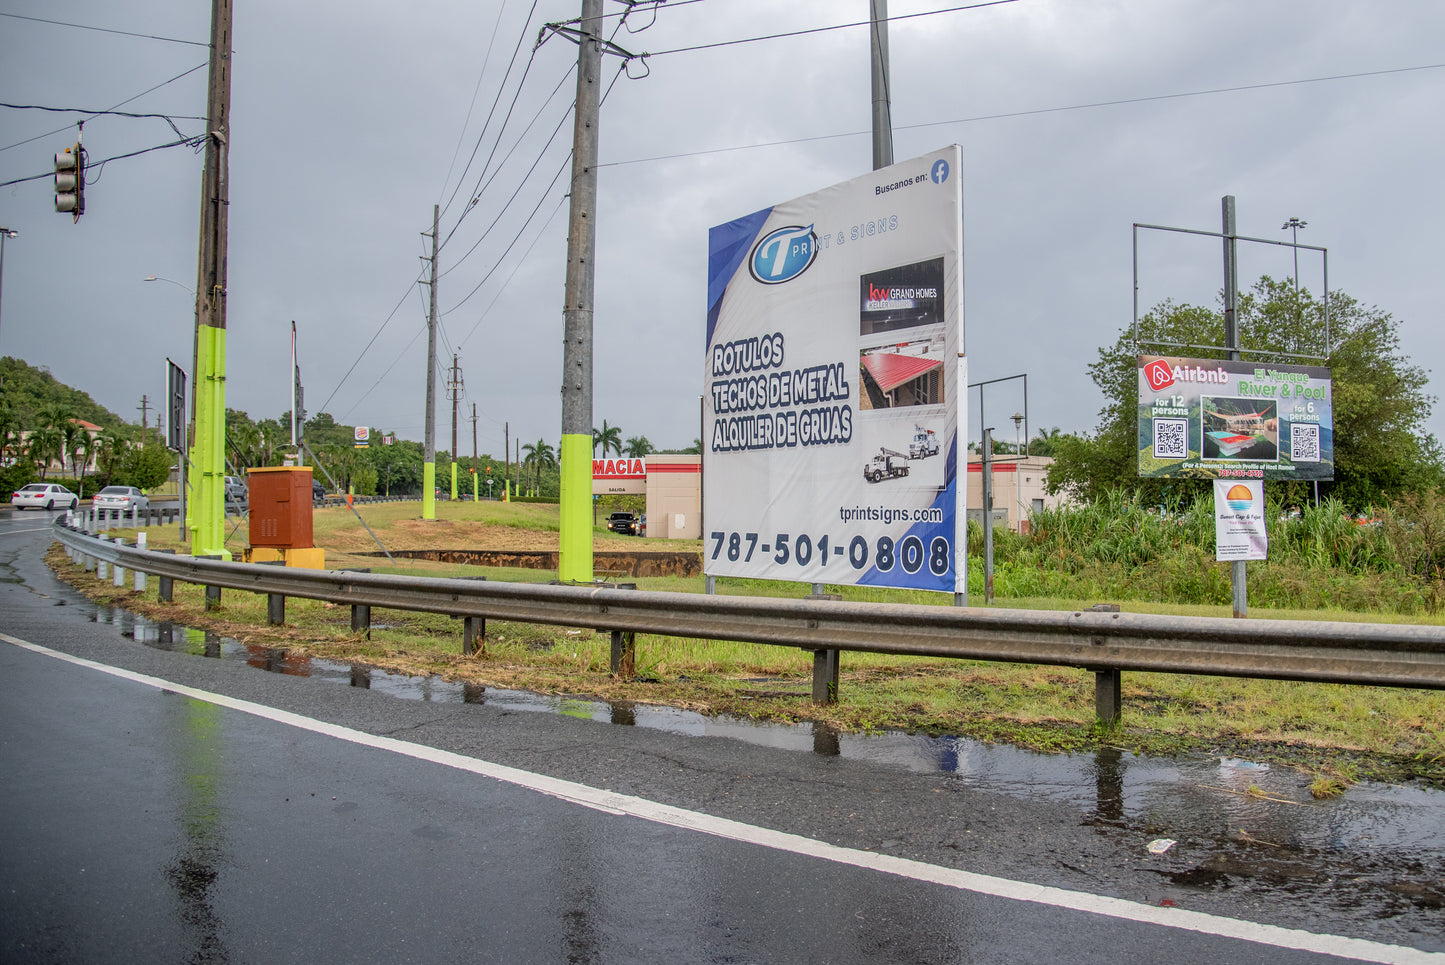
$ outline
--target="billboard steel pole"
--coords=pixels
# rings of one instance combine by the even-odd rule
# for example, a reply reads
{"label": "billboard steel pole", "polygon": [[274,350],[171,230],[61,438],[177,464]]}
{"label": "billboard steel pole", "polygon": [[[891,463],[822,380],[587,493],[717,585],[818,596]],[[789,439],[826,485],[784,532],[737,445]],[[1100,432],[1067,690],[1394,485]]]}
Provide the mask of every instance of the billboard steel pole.
{"label": "billboard steel pole", "polygon": [[[1222,201],[1222,220],[1224,268],[1225,330],[1225,344],[1229,360],[1237,362],[1240,358],[1238,335],[1237,304],[1238,275],[1237,270],[1237,230],[1235,196],[1223,196]],[[1231,564],[1231,574],[1233,605],[1233,615],[1237,618],[1247,617],[1247,585],[1245,560],[1234,560]]]}

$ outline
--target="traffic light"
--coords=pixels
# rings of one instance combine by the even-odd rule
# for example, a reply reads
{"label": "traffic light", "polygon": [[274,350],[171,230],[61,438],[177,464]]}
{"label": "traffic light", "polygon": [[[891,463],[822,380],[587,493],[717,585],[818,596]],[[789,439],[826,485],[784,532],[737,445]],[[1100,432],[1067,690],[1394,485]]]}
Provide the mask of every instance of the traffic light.
{"label": "traffic light", "polygon": [[55,155],[55,211],[62,213],[72,213],[76,222],[84,212],[84,158],[81,145],[78,143]]}

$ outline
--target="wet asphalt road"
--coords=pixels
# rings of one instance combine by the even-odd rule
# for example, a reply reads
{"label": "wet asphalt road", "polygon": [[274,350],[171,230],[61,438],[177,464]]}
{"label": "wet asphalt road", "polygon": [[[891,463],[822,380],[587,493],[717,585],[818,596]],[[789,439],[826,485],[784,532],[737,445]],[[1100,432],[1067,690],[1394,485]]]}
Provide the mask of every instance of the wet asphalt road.
{"label": "wet asphalt road", "polygon": [[[1320,962],[1331,957],[985,895],[604,812],[438,763],[353,743],[0,643],[0,961],[78,961],[935,962]],[[51,576],[38,559],[47,541],[43,513],[0,519],[0,632],[44,647],[338,725],[862,850],[1009,878],[1303,929],[1442,950],[1440,913],[1355,920],[1328,902],[1284,902],[1264,888],[1203,892],[1168,884],[1138,856],[1141,829],[1093,823],[1075,807],[980,792],[942,776],[783,750],[472,704],[430,704],[141,646],[94,620],[94,610]]]}

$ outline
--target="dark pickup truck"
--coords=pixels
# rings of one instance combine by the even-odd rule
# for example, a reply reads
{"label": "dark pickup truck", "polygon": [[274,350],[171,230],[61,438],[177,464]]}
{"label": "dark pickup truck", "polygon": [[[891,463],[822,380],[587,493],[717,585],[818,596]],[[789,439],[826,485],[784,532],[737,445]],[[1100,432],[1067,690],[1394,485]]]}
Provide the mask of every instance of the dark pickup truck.
{"label": "dark pickup truck", "polygon": [[636,535],[638,530],[638,520],[635,514],[628,512],[614,512],[607,518],[606,529],[621,535]]}

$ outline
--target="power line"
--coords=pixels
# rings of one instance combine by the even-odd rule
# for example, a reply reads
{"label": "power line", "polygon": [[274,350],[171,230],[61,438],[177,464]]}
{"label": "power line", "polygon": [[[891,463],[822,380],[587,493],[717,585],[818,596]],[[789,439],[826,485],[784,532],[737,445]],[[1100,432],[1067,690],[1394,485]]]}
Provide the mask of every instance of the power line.
{"label": "power line", "polygon": [[[1445,68],[1445,63],[1441,63],[1263,83],[1153,95],[973,116],[941,121],[895,126],[894,130],[917,130],[926,128],[1065,112],[1208,95],[1275,88]],[[871,131],[859,130],[712,149],[600,163],[599,167],[622,166],[713,155],[826,140],[869,135]]]}
{"label": "power line", "polygon": [[[859,27],[872,27],[875,21],[866,20],[856,22],[813,28],[762,36],[732,40],[661,51],[645,53],[642,57],[655,57],[678,53],[691,52],[770,40],[783,39],[837,30]],[[987,0],[983,2],[937,10],[887,17],[888,22],[900,21],[915,18],[976,9],[1018,2],[1018,0]]]}
{"label": "power line", "polygon": [[150,39],[181,44],[205,47],[210,47],[209,43],[193,41],[88,25],[65,22],[12,13],[0,13],[0,16],[40,23],[146,39]]}
{"label": "power line", "polygon": [[20,110],[34,110],[57,113],[75,113],[84,114],[90,117],[106,115],[138,119],[152,119],[159,118],[169,121],[176,119],[206,121],[207,117],[180,115],[170,115],[158,113],[138,113],[109,110],[94,110],[75,108],[66,108],[37,105],[24,105],[0,102],[0,108],[6,108]]}
{"label": "power line", "polygon": [[[117,109],[161,88],[177,81],[196,71],[209,66],[209,60],[190,68],[167,80],[153,86],[112,106],[111,111]],[[4,151],[27,144],[67,131],[71,125],[30,138],[0,148],[0,151]]]}
{"label": "power line", "polygon": [[462,128],[447,172],[444,178],[441,191],[445,192],[445,186],[449,181],[462,145],[485,76],[501,21],[507,6],[507,0],[503,0],[500,5],[484,58]]}
{"label": "power line", "polygon": [[[528,24],[532,15],[535,11],[537,0],[535,0],[524,22],[506,72],[499,87],[482,129],[479,133],[478,138],[467,164],[462,173],[458,178],[458,182],[443,208],[443,210],[449,209],[455,199],[485,137],[486,131],[495,115],[496,108],[504,91],[508,78],[510,77],[518,55],[530,29]],[[527,66],[524,70],[522,78],[518,83],[518,94],[535,58],[535,48],[528,60]],[[458,224],[465,217],[471,206],[469,205],[458,218]],[[499,130],[497,137],[500,139],[501,131]],[[515,105],[515,96],[513,102]]]}
{"label": "power line", "polygon": [[[156,151],[184,145],[197,146],[204,142],[204,134],[196,137],[186,138],[172,142],[120,155],[113,156],[96,162],[87,162],[86,166],[87,170],[98,168],[112,161],[129,158]],[[52,177],[55,172],[48,173],[0,182],[0,187],[4,187]]]}

